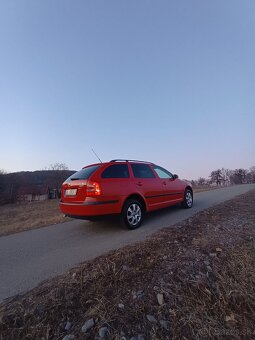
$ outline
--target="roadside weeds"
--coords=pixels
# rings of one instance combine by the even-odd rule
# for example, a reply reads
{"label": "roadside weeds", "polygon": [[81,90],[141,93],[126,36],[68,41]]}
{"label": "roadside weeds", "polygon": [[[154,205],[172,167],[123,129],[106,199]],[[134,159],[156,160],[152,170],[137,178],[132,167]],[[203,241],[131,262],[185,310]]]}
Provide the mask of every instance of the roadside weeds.
{"label": "roadside weeds", "polygon": [[27,230],[36,229],[42,227],[65,222],[71,220],[62,214],[59,209],[59,200],[46,200],[48,201],[33,202],[29,202],[17,204],[11,204],[0,206],[0,236],[3,236]]}

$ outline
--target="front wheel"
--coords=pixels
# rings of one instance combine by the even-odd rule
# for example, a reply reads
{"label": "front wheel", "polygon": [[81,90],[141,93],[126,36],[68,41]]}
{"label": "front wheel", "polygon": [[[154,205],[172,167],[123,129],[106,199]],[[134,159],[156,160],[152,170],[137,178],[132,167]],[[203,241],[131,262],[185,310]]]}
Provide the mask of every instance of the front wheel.
{"label": "front wheel", "polygon": [[182,206],[185,208],[191,208],[193,205],[193,194],[191,190],[190,189],[186,189],[184,195],[184,201],[182,202]]}
{"label": "front wheel", "polygon": [[124,205],[121,216],[122,220],[126,226],[130,229],[135,229],[139,227],[142,223],[144,216],[144,210],[140,202],[136,200],[132,199],[128,199]]}

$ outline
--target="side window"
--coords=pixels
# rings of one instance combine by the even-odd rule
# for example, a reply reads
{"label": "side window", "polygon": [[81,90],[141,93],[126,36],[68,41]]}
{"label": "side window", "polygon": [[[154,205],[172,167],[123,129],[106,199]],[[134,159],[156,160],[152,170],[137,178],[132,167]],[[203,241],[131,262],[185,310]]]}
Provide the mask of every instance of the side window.
{"label": "side window", "polygon": [[155,178],[155,176],[152,170],[149,165],[145,164],[131,164],[132,170],[135,178]]}
{"label": "side window", "polygon": [[155,171],[159,177],[160,178],[162,179],[173,178],[173,175],[168,171],[163,168],[158,166],[155,166],[153,167]]}
{"label": "side window", "polygon": [[101,176],[103,178],[127,178],[129,177],[128,166],[125,164],[115,164],[107,167],[103,172]]}

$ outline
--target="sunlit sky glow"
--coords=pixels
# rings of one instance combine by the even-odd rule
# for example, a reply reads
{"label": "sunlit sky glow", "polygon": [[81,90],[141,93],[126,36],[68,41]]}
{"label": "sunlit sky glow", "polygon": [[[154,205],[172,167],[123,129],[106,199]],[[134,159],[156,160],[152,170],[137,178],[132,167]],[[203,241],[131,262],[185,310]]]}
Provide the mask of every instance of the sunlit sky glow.
{"label": "sunlit sky glow", "polygon": [[183,178],[207,177],[212,169],[224,167],[233,169],[239,167],[249,168],[255,164],[255,0],[176,1],[162,0],[70,1],[61,0],[25,1],[2,0],[0,4],[0,111],[1,123],[0,146],[0,167],[8,171],[32,170],[41,169],[54,162],[64,162],[72,169],[78,169],[83,166],[97,161],[90,148],[95,150],[104,161],[114,158],[144,159],[160,164]]}

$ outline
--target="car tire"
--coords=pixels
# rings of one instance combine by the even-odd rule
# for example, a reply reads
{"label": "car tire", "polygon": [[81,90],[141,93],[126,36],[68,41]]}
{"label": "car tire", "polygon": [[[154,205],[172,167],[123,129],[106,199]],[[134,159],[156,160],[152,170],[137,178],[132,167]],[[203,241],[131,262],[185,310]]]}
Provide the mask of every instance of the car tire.
{"label": "car tire", "polygon": [[142,224],[144,217],[144,210],[143,206],[138,200],[132,199],[128,199],[125,203],[122,210],[121,217],[123,223],[128,229],[133,230],[138,228]]}
{"label": "car tire", "polygon": [[183,208],[189,209],[190,208],[193,206],[193,194],[192,190],[188,189],[186,189],[184,195],[184,199],[182,203]]}

